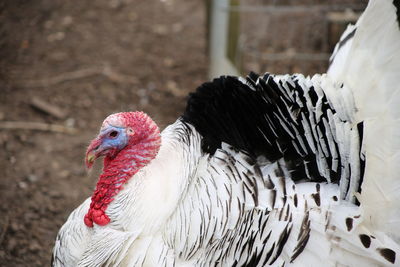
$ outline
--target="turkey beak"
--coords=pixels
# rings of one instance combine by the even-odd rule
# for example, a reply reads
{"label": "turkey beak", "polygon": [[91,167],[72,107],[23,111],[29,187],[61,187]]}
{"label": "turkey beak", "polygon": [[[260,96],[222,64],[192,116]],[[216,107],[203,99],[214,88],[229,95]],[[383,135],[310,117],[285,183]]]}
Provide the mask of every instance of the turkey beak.
{"label": "turkey beak", "polygon": [[95,138],[90,144],[86,152],[85,163],[87,168],[90,169],[93,165],[94,161],[99,157],[98,149],[99,150],[101,144],[101,140],[99,138]]}

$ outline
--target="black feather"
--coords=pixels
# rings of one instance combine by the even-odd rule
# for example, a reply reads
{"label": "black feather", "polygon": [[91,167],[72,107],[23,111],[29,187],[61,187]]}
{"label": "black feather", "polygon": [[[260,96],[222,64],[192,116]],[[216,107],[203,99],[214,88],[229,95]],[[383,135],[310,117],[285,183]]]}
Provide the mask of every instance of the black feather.
{"label": "black feather", "polygon": [[[310,180],[321,182],[327,180],[319,173],[315,156],[304,137],[304,129],[301,122],[302,118],[299,114],[303,113],[305,118],[309,118],[309,110],[304,106],[297,103],[307,103],[302,87],[297,84],[296,76],[293,76],[294,86],[289,83],[285,84],[290,88],[289,94],[267,74],[262,77],[254,73],[250,73],[245,84],[236,77],[223,76],[200,86],[195,93],[190,94],[186,110],[182,118],[186,122],[192,124],[203,137],[202,148],[204,152],[214,154],[217,149],[222,147],[220,143],[224,142],[248,153],[254,158],[262,155],[272,162],[281,158],[285,159],[294,179],[303,179],[310,175]],[[317,102],[317,96],[312,87],[309,91],[312,102]],[[331,180],[335,182],[339,181],[340,173],[331,172]],[[325,100],[321,110],[335,112]],[[302,138],[305,147],[305,152],[297,138]],[[332,162],[331,158],[327,157],[328,163]],[[300,134],[296,137],[295,130]]]}
{"label": "black feather", "polygon": [[[183,119],[195,126],[196,130],[203,136],[203,151],[214,154],[216,150],[221,147],[221,142],[228,143],[239,149],[247,151],[255,155],[265,154],[269,160],[275,160],[281,157],[282,155],[274,144],[270,144],[265,139],[263,132],[267,133],[266,137],[272,141],[277,138],[272,135],[271,130],[265,128],[269,126],[265,123],[264,114],[269,105],[261,96],[261,92],[251,90],[250,87],[242,83],[235,77],[221,77],[199,87],[196,92],[191,94],[188,103]],[[263,127],[262,132],[257,129],[257,125]]]}

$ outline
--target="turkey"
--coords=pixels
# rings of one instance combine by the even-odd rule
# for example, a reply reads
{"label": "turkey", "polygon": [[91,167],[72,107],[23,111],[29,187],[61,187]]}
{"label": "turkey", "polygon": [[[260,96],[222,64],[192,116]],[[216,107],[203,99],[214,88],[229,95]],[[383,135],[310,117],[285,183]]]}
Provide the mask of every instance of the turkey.
{"label": "turkey", "polygon": [[60,230],[56,239],[52,260],[54,266],[400,266],[400,174],[400,86],[398,82],[400,70],[400,1],[372,0],[356,25],[348,28],[335,50],[328,73],[311,77],[296,75],[249,74],[247,78],[224,76],[203,84],[189,97],[185,112],[178,120],[160,133],[158,126],[149,116],[141,112],[124,112],[111,115],[104,120],[98,136],[90,143],[86,155],[86,163],[89,168],[97,158],[104,157],[104,166],[93,195],[74,210]]}

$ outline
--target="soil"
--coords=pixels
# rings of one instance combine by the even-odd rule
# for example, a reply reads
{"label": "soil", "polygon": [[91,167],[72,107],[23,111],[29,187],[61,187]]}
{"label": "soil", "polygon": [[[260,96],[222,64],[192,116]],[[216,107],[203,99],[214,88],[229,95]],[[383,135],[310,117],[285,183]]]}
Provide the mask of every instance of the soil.
{"label": "soil", "polygon": [[[55,0],[15,0],[0,2],[0,266],[49,266],[52,249],[57,232],[72,210],[90,195],[95,185],[101,164],[96,164],[94,170],[88,174],[84,166],[83,159],[86,146],[96,134],[104,118],[114,112],[138,110],[145,111],[163,128],[177,119],[184,109],[186,95],[207,79],[206,34],[205,1],[169,0],[85,0],[77,1]],[[4,121],[42,123],[60,125],[63,132],[70,128],[77,129],[75,133],[33,130],[5,129]],[[321,71],[327,66],[323,63],[313,67],[313,71]],[[34,97],[45,103],[44,108],[35,101]]]}
{"label": "soil", "polygon": [[[187,93],[206,80],[205,6],[202,1],[169,0],[161,1],[102,0],[90,1],[37,0],[32,1],[17,0],[1,4],[0,72],[1,76],[0,109],[0,121],[27,121],[71,126],[77,129],[76,134],[69,134],[31,130],[0,130],[0,266],[49,266],[52,249],[57,232],[72,210],[92,193],[100,166],[88,175],[83,163],[84,153],[87,145],[96,134],[104,118],[113,112],[136,110],[142,110],[149,114],[162,128],[176,120],[183,110]],[[60,110],[63,115],[58,118],[32,106],[33,96]]]}

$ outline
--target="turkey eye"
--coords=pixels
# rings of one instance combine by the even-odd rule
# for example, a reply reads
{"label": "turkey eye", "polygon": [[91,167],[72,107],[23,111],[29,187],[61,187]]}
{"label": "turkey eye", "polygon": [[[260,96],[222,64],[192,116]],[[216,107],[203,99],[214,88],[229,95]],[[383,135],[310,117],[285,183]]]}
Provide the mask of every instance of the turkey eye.
{"label": "turkey eye", "polygon": [[118,133],[117,131],[113,131],[109,133],[109,137],[113,138],[117,137]]}

